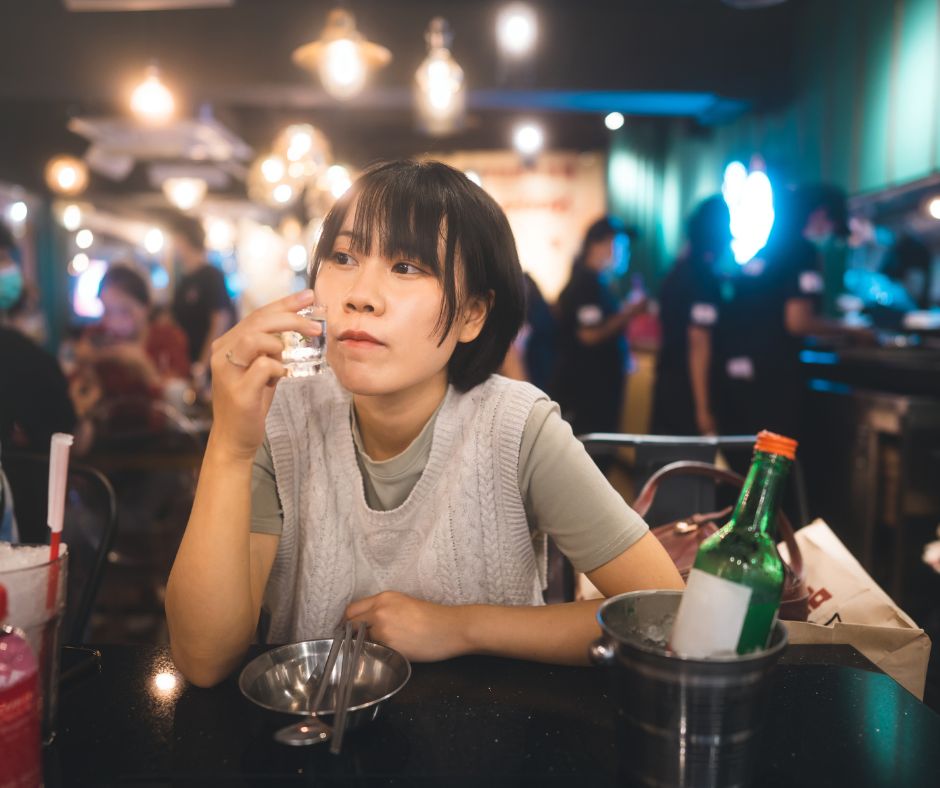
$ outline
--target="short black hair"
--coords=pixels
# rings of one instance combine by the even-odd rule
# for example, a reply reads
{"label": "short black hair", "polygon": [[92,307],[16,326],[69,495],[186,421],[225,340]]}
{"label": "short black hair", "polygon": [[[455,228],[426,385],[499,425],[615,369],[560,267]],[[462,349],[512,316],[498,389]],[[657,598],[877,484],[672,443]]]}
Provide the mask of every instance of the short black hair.
{"label": "short black hair", "polygon": [[181,213],[172,216],[166,223],[173,234],[183,238],[189,245],[198,250],[205,250],[206,236],[202,222],[197,219]]}
{"label": "short black hair", "polygon": [[140,274],[128,265],[124,264],[112,264],[102,278],[99,287],[99,297],[107,287],[112,287],[133,298],[145,307],[150,307],[150,294],[145,280]]}
{"label": "short black hair", "polygon": [[624,223],[616,217],[610,216],[605,216],[592,223],[586,232],[583,241],[581,251],[581,256],[585,255],[592,244],[599,242],[618,235],[629,235],[628,229]]}
{"label": "short black hair", "polygon": [[[312,288],[321,263],[333,252],[336,238],[351,207],[355,204],[352,245],[356,249],[371,255],[374,245],[382,256],[404,255],[428,265],[442,284],[444,296],[437,328],[442,342],[455,323],[462,303],[477,297],[490,305],[481,333],[471,342],[458,344],[448,363],[449,382],[463,392],[479,384],[500,368],[510,344],[523,324],[525,312],[525,289],[514,238],[505,214],[495,201],[461,172],[438,161],[396,160],[372,165],[333,206],[324,221],[322,233],[314,251],[310,277]],[[440,240],[444,241],[444,260],[440,259]]]}

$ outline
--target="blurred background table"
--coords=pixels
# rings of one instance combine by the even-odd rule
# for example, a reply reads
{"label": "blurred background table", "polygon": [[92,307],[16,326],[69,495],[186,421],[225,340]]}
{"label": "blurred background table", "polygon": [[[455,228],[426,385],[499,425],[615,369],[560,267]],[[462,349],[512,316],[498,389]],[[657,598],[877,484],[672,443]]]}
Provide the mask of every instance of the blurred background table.
{"label": "blurred background table", "polygon": [[[210,690],[189,686],[175,670],[167,648],[138,646],[101,646],[101,669],[70,680],[62,689],[57,740],[45,753],[46,786],[271,784],[418,785],[572,785],[576,781],[598,787],[619,785],[619,744],[613,695],[604,669],[549,666],[489,657],[467,657],[440,663],[415,665],[412,679],[383,709],[378,721],[348,735],[342,755],[333,757],[325,747],[290,749],[271,740],[272,732],[291,718],[259,709],[242,697],[233,678]],[[935,786],[940,762],[940,716],[918,701],[849,646],[791,646],[776,671],[761,786]],[[248,659],[263,650],[255,646]]]}

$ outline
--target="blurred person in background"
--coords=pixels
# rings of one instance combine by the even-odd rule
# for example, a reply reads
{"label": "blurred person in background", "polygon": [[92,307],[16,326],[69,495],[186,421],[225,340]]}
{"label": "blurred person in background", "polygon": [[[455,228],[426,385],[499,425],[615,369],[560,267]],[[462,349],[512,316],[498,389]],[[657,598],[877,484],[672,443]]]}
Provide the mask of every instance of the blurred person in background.
{"label": "blurred person in background", "polygon": [[610,270],[622,270],[629,251],[629,236],[623,223],[614,217],[604,217],[593,223],[586,232],[580,252],[574,261],[569,281],[561,292],[557,305],[559,358],[552,390],[576,436],[591,432],[617,432],[619,428],[624,399],[624,388],[629,357],[625,331],[631,319],[646,309],[646,298],[620,300],[611,290],[607,275]]}
{"label": "blurred person in background", "polygon": [[230,328],[235,323],[235,310],[227,290],[223,273],[208,262],[205,245],[205,231],[200,221],[184,215],[178,215],[172,223],[173,245],[184,276],[176,285],[172,309],[174,318],[186,335],[193,376],[199,383],[207,371],[212,342]]}
{"label": "blurred person in background", "polygon": [[716,365],[718,424],[723,434],[752,434],[764,428],[799,439],[801,431],[803,394],[805,386],[799,355],[806,337],[848,337],[870,342],[870,330],[849,326],[821,315],[824,287],[820,252],[835,238],[844,238],[849,234],[845,191],[826,183],[799,187],[776,200],[774,225],[766,246],[722,285],[724,295],[716,335],[719,357]]}
{"label": "blurred person in background", "polygon": [[99,405],[115,408],[106,416],[113,421],[109,426],[116,428],[139,426],[142,405],[148,401],[162,399],[165,383],[175,379],[187,379],[189,375],[189,357],[185,333],[174,323],[165,317],[152,321],[150,311],[150,293],[144,278],[127,264],[112,264],[100,282],[99,296],[105,310],[101,320],[84,331],[75,349],[76,371],[71,385],[75,400],[85,403],[91,398],[90,408]]}
{"label": "blurred person in background", "polygon": [[922,241],[910,233],[902,233],[890,248],[882,269],[884,274],[902,285],[917,309],[929,309],[932,286],[932,257],[929,247]]}
{"label": "blurred person in background", "polygon": [[[16,259],[16,245],[9,229],[0,222],[0,371],[0,444],[6,449],[21,448],[38,452],[48,452],[51,435],[56,432],[76,432],[76,414],[68,394],[68,384],[55,358],[22,333],[9,320],[10,313],[20,305],[24,292],[24,279],[22,270]],[[84,443],[77,439],[76,452],[84,449]]]}
{"label": "blurred person in background", "polygon": [[688,220],[686,245],[662,284],[659,297],[662,341],[657,360],[651,432],[655,434],[687,435],[716,434],[717,426],[711,401],[710,370],[712,359],[712,331],[718,319],[720,297],[716,266],[731,253],[730,213],[723,196],[716,195],[700,202]]}

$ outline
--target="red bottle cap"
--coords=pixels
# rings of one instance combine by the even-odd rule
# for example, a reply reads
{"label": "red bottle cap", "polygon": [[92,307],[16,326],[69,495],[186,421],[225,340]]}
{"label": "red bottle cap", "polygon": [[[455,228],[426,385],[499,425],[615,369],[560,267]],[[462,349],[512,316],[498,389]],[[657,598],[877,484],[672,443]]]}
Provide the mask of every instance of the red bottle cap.
{"label": "red bottle cap", "polygon": [[791,460],[795,460],[795,455],[798,442],[794,439],[765,430],[758,433],[755,445],[755,450],[767,453],[779,455]]}

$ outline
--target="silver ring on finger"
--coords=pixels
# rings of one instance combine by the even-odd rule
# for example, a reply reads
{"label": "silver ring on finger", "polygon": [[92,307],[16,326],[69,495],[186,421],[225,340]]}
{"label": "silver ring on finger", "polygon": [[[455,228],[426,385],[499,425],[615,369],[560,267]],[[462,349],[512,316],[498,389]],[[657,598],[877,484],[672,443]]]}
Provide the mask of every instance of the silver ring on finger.
{"label": "silver ring on finger", "polygon": [[249,368],[250,364],[241,362],[235,358],[232,350],[228,350],[225,355],[226,361],[236,367],[241,369],[245,369]]}

